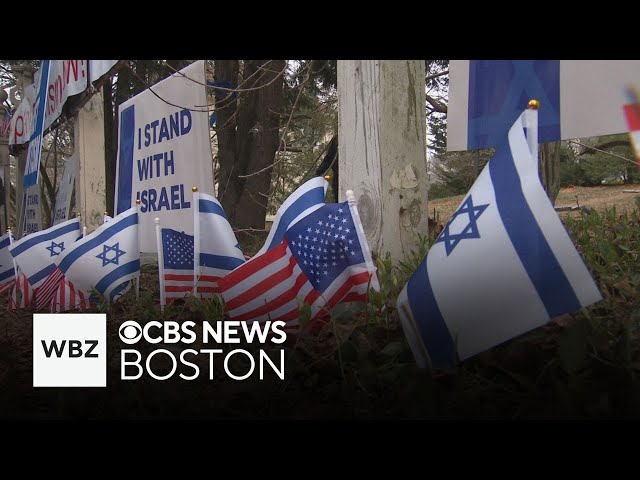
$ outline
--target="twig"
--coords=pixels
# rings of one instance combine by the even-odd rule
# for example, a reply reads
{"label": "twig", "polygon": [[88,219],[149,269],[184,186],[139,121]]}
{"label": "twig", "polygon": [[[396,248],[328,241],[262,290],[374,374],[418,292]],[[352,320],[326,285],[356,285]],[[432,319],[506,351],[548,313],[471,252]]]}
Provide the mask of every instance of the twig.
{"label": "twig", "polygon": [[[211,89],[225,91],[232,93],[235,92],[245,92],[258,90],[266,87],[275,82],[277,78],[284,74],[286,70],[287,66],[286,61],[284,68],[278,72],[276,76],[272,80],[265,84],[257,87],[241,88],[228,88],[217,86],[212,86],[198,81],[189,77],[182,72],[167,64],[165,60],[161,60],[165,65],[176,73],[193,82],[204,86]],[[273,61],[270,60],[262,65],[258,66],[258,69],[266,70],[268,72],[274,72],[274,70],[268,69],[264,67]],[[256,70],[252,76],[258,71]]]}
{"label": "twig", "polygon": [[[311,71],[310,67],[310,63],[307,67],[307,72],[305,77],[299,88],[299,90],[293,105],[288,119],[283,132],[281,138],[280,144],[284,146],[284,150],[286,150],[286,135],[296,107],[305,85],[309,81]],[[275,161],[270,165],[263,168],[256,172],[251,173],[246,175],[239,175],[238,178],[247,178],[264,172],[268,170],[274,166],[278,163],[282,161],[282,157],[281,159]]]}
{"label": "twig", "polygon": [[613,156],[626,161],[635,165],[637,165],[637,162],[628,159],[619,155],[599,149],[595,147],[588,146],[574,140],[569,140],[570,143],[573,143],[589,149],[593,150],[609,155]]}

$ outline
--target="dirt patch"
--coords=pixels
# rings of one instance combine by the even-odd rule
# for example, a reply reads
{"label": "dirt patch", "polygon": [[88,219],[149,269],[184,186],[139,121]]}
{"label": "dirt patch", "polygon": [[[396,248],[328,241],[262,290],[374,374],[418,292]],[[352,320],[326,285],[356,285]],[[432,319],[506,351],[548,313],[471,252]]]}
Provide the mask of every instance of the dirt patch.
{"label": "dirt patch", "polygon": [[[605,209],[614,207],[620,212],[632,209],[635,204],[635,198],[640,197],[640,193],[624,193],[624,190],[640,190],[640,184],[587,187],[572,187],[561,189],[556,202],[556,207],[572,206],[580,206],[594,208],[601,211]],[[436,221],[445,224],[460,205],[466,195],[459,195],[433,200],[429,200],[428,204],[431,218],[435,218]],[[559,212],[559,216],[575,215],[575,212]]]}

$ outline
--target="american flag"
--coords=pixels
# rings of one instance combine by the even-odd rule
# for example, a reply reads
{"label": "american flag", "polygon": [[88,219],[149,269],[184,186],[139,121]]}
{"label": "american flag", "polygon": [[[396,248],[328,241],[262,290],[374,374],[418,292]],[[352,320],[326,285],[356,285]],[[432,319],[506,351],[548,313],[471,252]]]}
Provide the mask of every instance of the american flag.
{"label": "american flag", "polygon": [[161,273],[164,281],[165,303],[168,304],[177,299],[182,299],[188,295],[193,291],[194,281],[194,237],[183,232],[179,232],[171,229],[163,228],[161,233],[162,239],[163,270]]}
{"label": "american flag", "polygon": [[13,311],[26,308],[30,306],[33,299],[34,292],[26,276],[20,271],[18,271],[18,275],[15,281],[15,285],[9,298],[8,307],[7,305],[8,310]]}
{"label": "american flag", "polygon": [[289,228],[278,246],[253,258],[218,281],[231,320],[248,321],[281,320],[287,322],[287,328],[297,329],[300,301],[310,305],[312,319],[322,318],[337,302],[366,301],[370,282],[375,276],[375,271],[361,226],[357,228],[347,202],[324,205]]}
{"label": "american flag", "polygon": [[69,280],[64,278],[60,280],[59,285],[54,297],[51,302],[51,312],[65,312],[77,310],[88,310],[93,306],[88,295],[84,292],[76,289],[72,282]]}
{"label": "american flag", "polygon": [[42,284],[37,288],[35,293],[36,303],[36,310],[42,310],[53,302],[56,292],[60,285],[64,280],[65,276],[60,269],[56,267],[54,271],[50,273]]}
{"label": "american flag", "polygon": [[15,277],[8,282],[0,286],[0,296],[1,296],[8,292],[12,289],[15,284]]}

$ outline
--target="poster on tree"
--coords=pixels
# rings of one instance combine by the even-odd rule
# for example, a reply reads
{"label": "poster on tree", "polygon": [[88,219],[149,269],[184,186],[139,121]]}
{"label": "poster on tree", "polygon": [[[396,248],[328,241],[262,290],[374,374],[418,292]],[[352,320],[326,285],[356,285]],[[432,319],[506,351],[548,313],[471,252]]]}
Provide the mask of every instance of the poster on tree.
{"label": "poster on tree", "polygon": [[114,212],[119,214],[132,207],[139,199],[139,239],[141,252],[149,253],[157,251],[154,219],[159,218],[162,226],[193,234],[193,197],[192,186],[197,186],[200,192],[214,195],[212,163],[205,83],[205,61],[197,61],[120,105],[115,203]]}
{"label": "poster on tree", "polygon": [[75,167],[77,159],[75,154],[66,160],[62,179],[57,192],[55,206],[53,213],[53,225],[63,222],[69,219],[71,199],[75,181]]}

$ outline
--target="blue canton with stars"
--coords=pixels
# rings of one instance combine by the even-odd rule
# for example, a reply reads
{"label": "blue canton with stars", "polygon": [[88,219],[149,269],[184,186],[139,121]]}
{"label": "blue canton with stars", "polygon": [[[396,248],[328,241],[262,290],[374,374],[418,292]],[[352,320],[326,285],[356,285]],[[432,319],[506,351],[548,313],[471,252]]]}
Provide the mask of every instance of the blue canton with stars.
{"label": "blue canton with stars", "polygon": [[[119,249],[119,241],[112,246],[103,245],[103,252],[95,257],[102,260],[102,267],[112,264],[119,265],[119,258],[127,252]],[[110,252],[115,252],[111,255]]]}
{"label": "blue canton with stars", "polygon": [[54,241],[52,241],[50,246],[45,248],[50,251],[50,257],[57,256],[65,250],[64,245],[64,241],[59,243],[59,244]]}
{"label": "blue canton with stars", "polygon": [[[480,234],[477,225],[476,221],[490,204],[480,205],[474,205],[471,194],[453,215],[438,238],[435,243],[444,243],[447,256],[449,256],[462,239],[467,239],[480,238]],[[454,234],[450,233],[450,227],[455,219],[461,215],[466,215],[468,219],[466,226],[462,229],[460,233]]]}
{"label": "blue canton with stars", "polygon": [[194,237],[190,235],[170,229],[162,229],[162,241],[164,268],[179,270],[188,270],[193,271],[194,267]]}
{"label": "blue canton with stars", "polygon": [[351,265],[364,263],[364,256],[360,245],[351,213],[347,202],[335,204],[328,204],[320,208],[291,227],[284,236],[299,266],[316,289],[322,292],[343,272]]}

